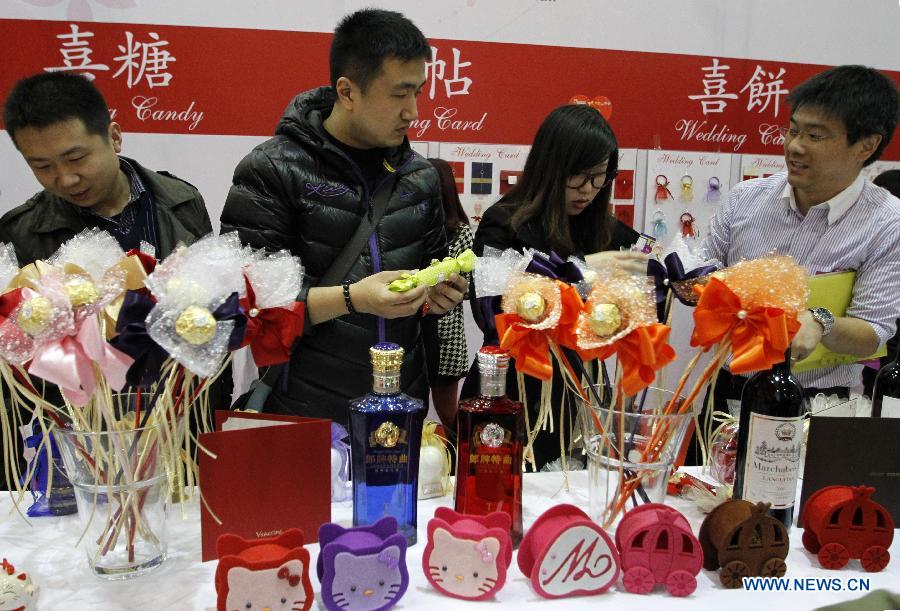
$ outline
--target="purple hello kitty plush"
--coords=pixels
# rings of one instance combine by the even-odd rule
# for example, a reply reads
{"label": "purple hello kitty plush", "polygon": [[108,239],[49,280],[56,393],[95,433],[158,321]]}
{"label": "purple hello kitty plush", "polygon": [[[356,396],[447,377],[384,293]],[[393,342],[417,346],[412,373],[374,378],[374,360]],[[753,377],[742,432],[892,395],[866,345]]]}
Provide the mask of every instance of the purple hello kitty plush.
{"label": "purple hello kitty plush", "polygon": [[325,607],[331,611],[383,611],[395,605],[406,592],[409,582],[406,560],[407,543],[405,536],[399,533],[396,518],[386,517],[372,525],[352,528],[346,528],[333,523],[324,524],[319,531],[320,552],[317,563],[317,572],[321,585],[321,599]]}

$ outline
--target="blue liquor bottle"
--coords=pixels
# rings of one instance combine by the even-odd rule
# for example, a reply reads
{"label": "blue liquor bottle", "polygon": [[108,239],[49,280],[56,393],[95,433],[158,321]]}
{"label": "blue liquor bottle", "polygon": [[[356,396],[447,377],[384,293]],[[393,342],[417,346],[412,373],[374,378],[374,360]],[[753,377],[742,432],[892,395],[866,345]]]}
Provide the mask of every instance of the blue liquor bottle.
{"label": "blue liquor bottle", "polygon": [[373,372],[373,392],[350,402],[350,428],[353,492],[353,526],[371,525],[386,516],[392,516],[397,519],[399,530],[407,539],[409,545],[416,543],[417,511],[417,485],[420,447],[425,411],[422,401],[410,397],[400,392],[400,374],[404,351],[399,345],[391,343],[378,343],[370,349]]}

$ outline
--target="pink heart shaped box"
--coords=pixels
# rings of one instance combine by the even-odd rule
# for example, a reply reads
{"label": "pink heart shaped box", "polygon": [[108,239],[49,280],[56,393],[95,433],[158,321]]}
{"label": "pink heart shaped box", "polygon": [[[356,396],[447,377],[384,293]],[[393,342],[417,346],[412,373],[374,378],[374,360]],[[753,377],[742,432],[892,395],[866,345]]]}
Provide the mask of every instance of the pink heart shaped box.
{"label": "pink heart shaped box", "polygon": [[536,592],[545,598],[558,598],[571,596],[600,594],[616,583],[620,570],[618,553],[609,535],[584,512],[574,505],[561,504],[551,508],[538,517],[521,542],[517,557],[519,568],[525,576],[530,578]]}

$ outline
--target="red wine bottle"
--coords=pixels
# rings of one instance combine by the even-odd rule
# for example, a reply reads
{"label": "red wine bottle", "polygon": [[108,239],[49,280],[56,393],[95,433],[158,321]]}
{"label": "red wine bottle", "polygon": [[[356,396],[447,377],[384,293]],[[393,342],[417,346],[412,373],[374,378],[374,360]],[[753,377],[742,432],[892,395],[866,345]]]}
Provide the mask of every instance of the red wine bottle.
{"label": "red wine bottle", "polygon": [[769,370],[758,372],[747,381],[742,392],[733,498],[749,500],[754,503],[761,502],[771,503],[770,514],[790,529],[793,520],[797,481],[799,473],[803,435],[803,389],[790,372],[790,350],[786,353],[784,362],[776,364]]}
{"label": "red wine bottle", "polygon": [[900,417],[900,348],[894,359],[879,370],[874,383],[872,417]]}

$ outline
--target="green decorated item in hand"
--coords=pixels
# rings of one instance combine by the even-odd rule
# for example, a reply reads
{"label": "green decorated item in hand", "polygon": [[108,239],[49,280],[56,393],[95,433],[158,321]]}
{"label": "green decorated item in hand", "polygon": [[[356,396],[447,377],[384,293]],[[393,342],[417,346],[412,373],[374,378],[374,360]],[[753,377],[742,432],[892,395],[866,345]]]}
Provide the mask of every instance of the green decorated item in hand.
{"label": "green decorated item in hand", "polygon": [[433,286],[448,279],[452,273],[469,273],[476,267],[478,258],[471,249],[467,249],[457,257],[446,257],[441,261],[433,260],[429,267],[412,274],[404,274],[398,279],[389,284],[389,290],[396,292],[406,292],[420,285]]}

